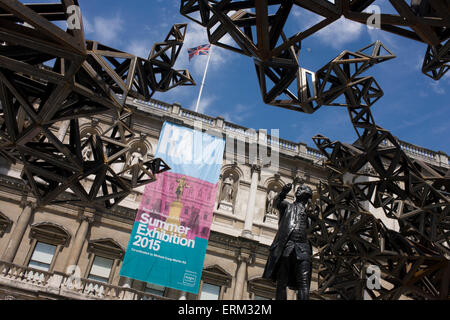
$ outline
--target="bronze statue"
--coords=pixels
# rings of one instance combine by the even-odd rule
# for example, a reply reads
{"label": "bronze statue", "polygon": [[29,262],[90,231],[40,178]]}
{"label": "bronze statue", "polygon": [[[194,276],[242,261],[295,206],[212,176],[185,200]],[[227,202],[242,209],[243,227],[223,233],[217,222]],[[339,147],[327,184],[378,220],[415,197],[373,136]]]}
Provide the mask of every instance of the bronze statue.
{"label": "bronze statue", "polygon": [[300,186],[295,193],[296,199],[292,204],[286,201],[285,198],[292,188],[292,184],[287,184],[275,198],[273,207],[278,209],[280,214],[279,221],[279,228],[275,238],[270,248],[270,254],[264,272],[263,277],[277,282],[276,295],[276,300],[287,300],[286,288],[288,287],[294,290],[298,290],[297,297],[298,300],[308,300],[311,278],[311,263],[312,247],[308,240],[306,231],[309,225],[306,207],[312,196],[312,192],[311,188],[305,185]]}
{"label": "bronze statue", "polygon": [[177,201],[180,201],[183,195],[185,187],[186,188],[190,188],[186,181],[186,177],[183,176],[181,179],[177,179],[176,181],[178,184],[177,188],[175,194],[176,192],[177,197]]}

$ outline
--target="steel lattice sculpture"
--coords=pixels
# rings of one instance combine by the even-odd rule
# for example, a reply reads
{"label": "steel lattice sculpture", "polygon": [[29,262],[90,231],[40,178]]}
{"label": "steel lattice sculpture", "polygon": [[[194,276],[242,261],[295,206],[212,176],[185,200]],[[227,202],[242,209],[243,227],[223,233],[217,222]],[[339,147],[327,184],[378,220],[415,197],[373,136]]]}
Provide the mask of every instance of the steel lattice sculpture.
{"label": "steel lattice sculpture", "polygon": [[[377,4],[377,1],[341,0],[332,1],[322,0],[302,1],[298,0],[258,1],[235,1],[181,0],[180,13],[205,27],[207,31],[210,43],[254,58],[257,75],[264,103],[307,113],[312,113],[322,105],[327,105],[327,101],[320,101],[318,105],[311,105],[310,99],[317,100],[316,92],[308,92],[316,88],[310,83],[316,81],[309,70],[299,69],[298,57],[301,47],[301,41],[334,22],[343,16],[354,21],[367,23],[373,14],[364,12],[371,5]],[[390,1],[398,15],[380,13],[380,29],[428,44],[422,71],[437,81],[450,69],[450,19],[448,15],[450,5],[448,0],[438,0],[432,1],[422,0],[416,1],[410,6],[403,0]],[[284,32],[285,25],[294,5],[318,16],[318,23],[289,37]],[[234,41],[233,46],[224,42],[226,35]],[[296,85],[296,91],[290,88]]]}
{"label": "steel lattice sculpture", "polygon": [[[320,151],[326,156],[329,169],[328,181],[320,186],[321,210],[320,229],[329,231],[325,237],[323,232],[315,233],[318,246],[322,248],[320,260],[327,267],[321,271],[320,287],[322,293],[338,293],[345,298],[361,298],[363,290],[361,275],[367,265],[381,266],[385,285],[375,290],[366,290],[373,298],[384,299],[398,299],[402,294],[419,299],[447,299],[449,295],[450,257],[450,178],[448,170],[432,167],[419,160],[408,157],[399,144],[397,139],[388,131],[375,125],[369,106],[348,107],[353,125],[359,137],[356,143],[350,145],[339,142],[332,142],[327,138],[319,135],[313,138]],[[380,220],[374,218],[369,212],[369,203],[373,206],[371,211],[380,208],[383,212],[384,216],[398,222],[398,230],[388,230]],[[337,264],[331,267],[329,257],[339,257]],[[340,274],[346,274],[345,278],[339,278]]]}
{"label": "steel lattice sculpture", "polygon": [[[93,41],[86,41],[84,37],[81,15],[74,17],[79,19],[79,27],[62,30],[53,23],[59,21],[65,22],[72,18],[73,8],[79,8],[76,0],[67,0],[50,4],[23,4],[18,1],[1,0],[0,5],[0,99],[1,103],[0,120],[0,153],[9,160],[23,162],[23,178],[37,198],[40,205],[63,202],[93,207],[100,210],[113,208],[135,188],[155,180],[155,175],[169,169],[162,159],[140,160],[130,163],[130,142],[135,135],[131,125],[133,112],[126,104],[127,97],[149,100],[156,91],[164,92],[180,85],[194,85],[195,83],[187,70],[174,70],[173,67],[183,44],[187,24],[175,24],[164,41],[156,44],[147,60],[109,47]],[[82,137],[80,133],[79,119],[105,113],[112,114],[114,124],[102,134],[94,134]],[[57,135],[51,128],[56,124],[61,127]]]}
{"label": "steel lattice sculpture", "polygon": [[[433,167],[407,156],[391,133],[375,124],[370,108],[384,93],[373,78],[361,74],[376,64],[396,57],[382,43],[377,42],[356,52],[345,51],[322,68],[315,72],[301,68],[298,59],[301,48],[301,41],[343,16],[354,21],[366,23],[373,15],[362,11],[378,1],[353,0],[271,1],[235,1],[181,0],[180,13],[205,27],[210,43],[254,58],[258,78],[264,103],[306,113],[313,113],[324,105],[346,107],[358,137],[354,145],[331,141],[320,135],[314,137],[314,142],[327,159],[329,174],[328,180],[321,183],[319,190],[320,200],[312,217],[312,241],[319,250],[320,263],[319,274],[319,296],[349,299],[362,299],[365,292],[374,299],[397,299],[403,296],[418,299],[447,299],[449,295],[450,264],[448,259],[450,255],[450,174],[441,168]],[[409,5],[403,0],[390,3],[398,14],[380,14],[380,29],[428,44],[422,72],[438,81],[449,69],[450,39],[450,2],[446,0],[427,1],[415,0]],[[290,37],[283,32],[288,16],[295,5],[320,16],[320,22]],[[384,281],[379,289],[367,289],[365,269],[373,265],[379,267]],[[398,222],[398,230],[389,229],[372,213],[376,208],[382,209],[383,217]],[[234,46],[224,43],[225,35],[233,38]]]}
{"label": "steel lattice sculpture", "polygon": [[[379,12],[380,29],[411,39],[423,42],[428,45],[425,55],[422,69],[423,73],[437,81],[450,69],[450,17],[448,13],[450,10],[450,2],[447,0],[411,0],[409,5],[405,0],[388,1],[397,14]],[[354,21],[366,24],[371,17],[372,13],[362,12],[370,6],[376,5],[381,1],[363,1],[354,0],[352,1],[342,1],[342,12],[345,17]]]}

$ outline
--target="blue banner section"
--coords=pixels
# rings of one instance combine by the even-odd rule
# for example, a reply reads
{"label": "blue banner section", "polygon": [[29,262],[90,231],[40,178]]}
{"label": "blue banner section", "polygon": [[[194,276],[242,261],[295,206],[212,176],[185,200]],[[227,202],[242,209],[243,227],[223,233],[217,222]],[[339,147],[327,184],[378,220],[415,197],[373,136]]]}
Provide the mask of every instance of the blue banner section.
{"label": "blue banner section", "polygon": [[216,184],[219,178],[223,160],[223,155],[225,147],[225,141],[223,137],[218,137],[203,133],[199,130],[194,130],[171,123],[165,122],[163,126],[158,146],[154,157],[163,159],[171,168],[171,172],[183,174]]}
{"label": "blue banner section", "polygon": [[135,222],[132,234],[120,275],[138,280],[197,294],[200,283],[205,253],[208,241],[206,239],[196,238],[195,242],[186,242],[182,244],[169,241],[170,235],[167,233],[149,237],[144,236],[146,227],[144,223]]}

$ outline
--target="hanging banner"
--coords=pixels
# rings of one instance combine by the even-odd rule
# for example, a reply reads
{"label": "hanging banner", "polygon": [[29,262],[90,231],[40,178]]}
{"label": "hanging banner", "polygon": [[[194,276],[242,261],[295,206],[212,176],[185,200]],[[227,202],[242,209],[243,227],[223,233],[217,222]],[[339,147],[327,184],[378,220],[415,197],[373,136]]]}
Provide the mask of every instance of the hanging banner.
{"label": "hanging banner", "polygon": [[225,144],[224,139],[171,123],[165,122],[162,129],[155,157],[163,159],[172,169],[159,175],[156,182],[147,185],[140,204],[120,273],[121,276],[193,293],[198,292],[212,219],[218,182],[223,159]]}

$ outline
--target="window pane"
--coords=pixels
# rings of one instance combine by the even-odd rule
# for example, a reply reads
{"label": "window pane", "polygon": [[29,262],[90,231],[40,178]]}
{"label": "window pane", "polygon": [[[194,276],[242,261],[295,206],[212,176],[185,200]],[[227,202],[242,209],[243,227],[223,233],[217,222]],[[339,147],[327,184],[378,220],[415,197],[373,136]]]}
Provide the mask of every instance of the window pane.
{"label": "window pane", "polygon": [[271,300],[271,299],[264,297],[255,295],[254,298],[254,300]]}
{"label": "window pane", "polygon": [[206,283],[203,283],[201,295],[200,296],[200,300],[217,300],[219,299],[220,289],[222,287]]}
{"label": "window pane", "polygon": [[110,276],[111,271],[113,263],[113,260],[104,258],[103,257],[95,256],[91,270],[89,275],[89,279],[93,279],[94,280],[107,282]]}
{"label": "window pane", "polygon": [[88,279],[100,282],[108,283],[109,278],[99,277],[94,275],[90,275],[89,274]]}
{"label": "window pane", "polygon": [[44,271],[48,271],[54,255],[56,250],[56,246],[47,244],[46,243],[38,242],[35,248],[29,263],[29,267]]}
{"label": "window pane", "polygon": [[50,265],[51,264],[42,263],[35,261],[30,260],[29,267],[35,269],[43,271],[49,271]]}

